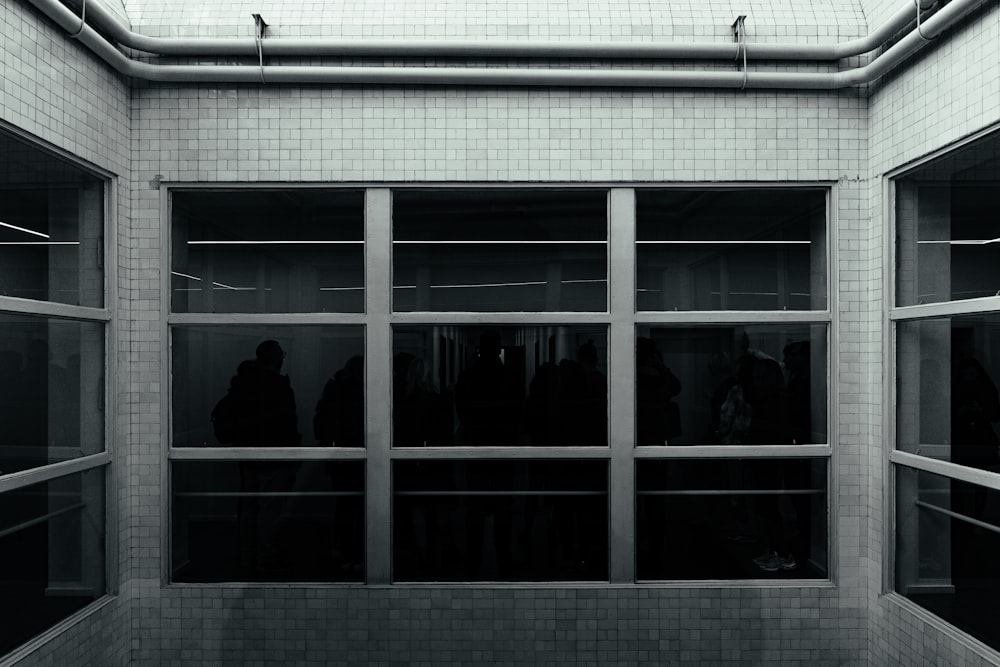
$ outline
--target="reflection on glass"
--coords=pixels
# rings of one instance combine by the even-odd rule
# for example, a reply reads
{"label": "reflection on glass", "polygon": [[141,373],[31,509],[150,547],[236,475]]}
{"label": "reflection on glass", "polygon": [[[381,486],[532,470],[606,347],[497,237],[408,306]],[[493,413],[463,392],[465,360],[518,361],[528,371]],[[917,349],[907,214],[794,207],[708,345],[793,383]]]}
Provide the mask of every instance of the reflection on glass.
{"label": "reflection on glass", "polygon": [[1000,235],[996,223],[996,212],[1000,204],[1000,135],[994,134],[922,167],[896,182],[895,194],[897,229],[897,303],[902,306],[993,296],[1000,290]]}
{"label": "reflection on glass", "polygon": [[607,306],[607,192],[590,190],[402,190],[393,192],[393,306],[396,311],[605,311]]}
{"label": "reflection on glass", "polygon": [[105,594],[105,558],[104,467],[48,481],[0,494],[0,598],[4,606],[3,622],[0,626],[0,654],[4,654]]}
{"label": "reflection on glass", "polygon": [[285,189],[281,190],[197,191],[172,191],[172,246],[171,305],[173,312],[283,313],[288,312],[363,312],[364,192],[349,190]]}
{"label": "reflection on glass", "polygon": [[363,373],[364,330],[362,326],[180,326],[172,328],[173,446],[335,446],[364,447],[364,416]]}
{"label": "reflection on glass", "polygon": [[637,446],[685,445],[695,444],[756,445],[821,444],[827,441],[827,352],[826,325],[762,324],[757,325],[678,327],[639,326],[636,347],[636,442]]}
{"label": "reflection on glass", "polygon": [[638,190],[636,194],[637,268],[637,310],[813,310],[826,308],[826,191],[818,189],[791,188],[778,190],[752,189],[700,189]]}
{"label": "reflection on glass", "polygon": [[897,509],[896,590],[914,602],[996,649],[1000,649],[1000,626],[996,621],[996,608],[1000,587],[1000,492],[921,471],[897,467]]}
{"label": "reflection on glass", "polygon": [[466,326],[438,325],[394,327],[393,427],[396,447],[458,445],[607,446],[606,326]]}
{"label": "reflection on glass", "polygon": [[0,295],[93,307],[103,307],[104,284],[102,263],[104,252],[104,186],[101,180],[30,145],[0,131],[0,166],[5,174],[16,174],[17,185],[4,185],[0,190]]}
{"label": "reflection on glass", "polygon": [[77,322],[33,316],[0,314],[0,425],[0,474],[7,474],[30,468],[101,452],[104,447],[104,327],[102,323]]}
{"label": "reflection on glass", "polygon": [[1000,379],[1000,313],[900,322],[897,331],[898,352],[897,445],[902,450],[971,467],[1000,472],[1000,439],[997,434],[1000,423],[1000,396],[997,384]]}
{"label": "reflection on glass", "polygon": [[364,581],[364,470],[362,461],[314,462],[255,461],[251,462],[173,462],[172,467],[172,581],[183,582],[260,581]]}
{"label": "reflection on glass", "polygon": [[733,459],[725,460],[637,460],[636,538],[637,542],[637,579],[648,580],[791,578],[827,578],[827,488],[825,459]]}
{"label": "reflection on glass", "polygon": [[558,581],[573,580],[606,581],[608,577],[608,486],[606,461],[395,461],[393,467],[393,581]]}

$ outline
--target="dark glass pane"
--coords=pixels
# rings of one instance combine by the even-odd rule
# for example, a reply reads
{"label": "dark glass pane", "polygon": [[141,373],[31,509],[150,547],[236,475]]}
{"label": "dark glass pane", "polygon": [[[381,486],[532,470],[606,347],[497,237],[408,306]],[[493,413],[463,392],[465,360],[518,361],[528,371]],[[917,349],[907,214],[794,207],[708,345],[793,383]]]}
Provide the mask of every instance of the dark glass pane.
{"label": "dark glass pane", "polygon": [[734,459],[726,460],[637,460],[637,496],[636,511],[637,579],[646,580],[743,579],[766,578],[826,579],[828,563],[827,480],[825,459]]}
{"label": "dark glass pane", "polygon": [[0,131],[0,295],[93,307],[103,307],[104,280],[102,263],[104,252],[104,181],[33,146]]}
{"label": "dark glass pane", "polygon": [[0,625],[0,654],[4,654],[105,594],[105,516],[104,467],[63,477],[0,494],[0,598],[4,606],[3,621]]}
{"label": "dark glass pane", "polygon": [[535,461],[395,461],[393,467],[393,581],[554,581],[575,580],[606,581],[608,577],[608,491],[606,461]]}
{"label": "dark glass pane", "polygon": [[896,182],[897,258],[897,303],[902,306],[994,296],[1000,286],[1000,229],[996,215],[1000,199],[1000,135],[995,134],[918,169]]}
{"label": "dark glass pane", "polygon": [[175,446],[227,445],[240,446],[364,446],[364,330],[362,326],[225,326],[180,326],[172,328],[173,442]]}
{"label": "dark glass pane", "polygon": [[401,190],[393,193],[393,306],[396,311],[605,311],[607,306],[607,195],[606,191],[512,190]]}
{"label": "dark glass pane", "polygon": [[1000,593],[1000,492],[926,472],[897,467],[896,590],[914,602],[996,649],[1000,650],[1000,625],[997,621],[996,602]]}
{"label": "dark glass pane", "polygon": [[826,308],[826,191],[817,189],[788,189],[639,190],[636,194],[637,238],[637,310],[814,310]]}
{"label": "dark glass pane", "polygon": [[249,462],[173,462],[172,467],[172,530],[171,579],[178,582],[261,581],[364,581],[364,466],[362,461],[314,462],[257,461]]}
{"label": "dark glass pane", "polygon": [[252,313],[315,312],[362,312],[364,308],[364,192],[347,190],[284,189],[268,191],[250,190],[228,191],[173,191],[172,196],[172,252],[171,305],[173,312],[229,312]]}
{"label": "dark glass pane", "polygon": [[80,322],[33,316],[0,314],[0,425],[0,475],[100,452],[104,450],[104,323]]}
{"label": "dark glass pane", "polygon": [[897,365],[897,447],[905,451],[982,469],[1000,472],[1000,439],[997,434],[1000,420],[1000,397],[996,383],[1000,375],[1000,313],[900,322],[897,331],[898,354]]}
{"label": "dark glass pane", "polygon": [[818,444],[827,442],[827,325],[788,324],[682,327],[637,326],[636,369],[636,444],[640,446],[705,444],[758,445]]}
{"label": "dark glass pane", "polygon": [[393,331],[394,348],[393,411],[394,445],[398,447],[448,445],[607,446],[607,327],[587,325],[551,326],[477,326],[429,325],[395,327]]}

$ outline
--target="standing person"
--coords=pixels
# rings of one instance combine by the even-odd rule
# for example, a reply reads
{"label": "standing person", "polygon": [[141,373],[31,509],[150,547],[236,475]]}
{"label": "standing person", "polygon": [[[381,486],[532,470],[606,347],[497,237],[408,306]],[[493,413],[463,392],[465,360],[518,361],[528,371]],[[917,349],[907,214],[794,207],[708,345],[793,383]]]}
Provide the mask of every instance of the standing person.
{"label": "standing person", "polygon": [[[256,347],[256,359],[242,362],[230,383],[229,392],[213,412],[216,434],[224,443],[239,447],[279,447],[300,446],[301,438],[298,429],[294,394],[288,376],[280,373],[286,355],[276,340],[265,340]],[[292,487],[296,470],[294,464],[283,462],[255,461],[240,463],[241,484],[238,508],[238,534],[240,566],[252,573],[265,576],[280,573],[284,566],[278,538],[279,521],[287,499],[286,494]]]}
{"label": "standing person", "polygon": [[[520,407],[514,382],[501,357],[501,339],[496,331],[486,331],[480,336],[478,356],[472,365],[460,374],[456,386],[456,409],[460,423],[461,445],[516,445],[520,420]],[[466,565],[469,576],[480,576],[482,564],[480,560],[487,517],[493,516],[493,537],[496,550],[497,576],[502,579],[509,575],[512,563],[511,539],[512,513],[510,498],[498,493],[469,498],[466,511]],[[501,492],[509,491],[514,479],[508,466],[483,466],[479,461],[467,464],[469,490]]]}

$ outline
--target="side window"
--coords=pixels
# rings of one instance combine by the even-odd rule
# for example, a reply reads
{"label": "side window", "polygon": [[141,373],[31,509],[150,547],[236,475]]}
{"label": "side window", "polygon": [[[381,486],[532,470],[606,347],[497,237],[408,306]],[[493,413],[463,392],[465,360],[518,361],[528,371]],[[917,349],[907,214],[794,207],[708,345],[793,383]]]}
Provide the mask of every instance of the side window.
{"label": "side window", "polygon": [[1000,632],[988,619],[989,593],[1000,581],[998,497],[1000,486],[1000,310],[996,213],[1000,200],[1000,136],[992,134],[901,174],[894,181],[896,238],[895,305],[891,315],[895,333],[895,451],[890,454],[895,470],[896,530],[894,588],[897,592],[993,647],[1000,648]]}
{"label": "side window", "polygon": [[0,425],[0,570],[3,574],[4,605],[17,612],[6,614],[0,637],[0,655],[7,652],[106,594],[105,477],[110,460],[105,435],[108,421],[106,393],[106,339],[109,314],[105,309],[105,194],[107,180],[63,156],[53,154],[35,144],[0,129]]}

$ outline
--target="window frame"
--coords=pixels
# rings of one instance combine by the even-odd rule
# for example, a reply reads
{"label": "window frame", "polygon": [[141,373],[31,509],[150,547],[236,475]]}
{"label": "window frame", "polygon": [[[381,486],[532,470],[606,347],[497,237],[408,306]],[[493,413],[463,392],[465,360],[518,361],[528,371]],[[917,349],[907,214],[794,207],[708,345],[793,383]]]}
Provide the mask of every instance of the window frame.
{"label": "window frame", "polygon": [[[637,325],[760,323],[818,324],[827,325],[827,369],[837,348],[837,292],[832,269],[837,240],[835,212],[836,182],[803,181],[791,183],[749,182],[660,184],[584,183],[319,183],[301,184],[164,182],[161,191],[161,270],[170,275],[170,192],[179,189],[361,188],[365,193],[365,308],[363,313],[245,314],[168,313],[161,320],[162,357],[168,380],[161,397],[163,452],[163,514],[170,521],[170,468],[172,461],[364,459],[366,474],[366,580],[362,585],[331,582],[319,585],[466,586],[493,585],[497,582],[425,583],[393,582],[391,567],[392,464],[397,460],[570,459],[607,460],[609,475],[609,585],[661,585],[673,582],[638,582],[635,576],[635,465],[638,460],[701,457],[718,458],[823,458],[827,460],[827,494],[828,579],[783,579],[779,585],[830,586],[836,581],[836,491],[837,392],[834,382],[827,389],[828,442],[820,445],[635,447],[635,338]],[[605,447],[393,447],[391,441],[391,400],[370,400],[375,396],[391,396],[393,335],[395,325],[587,325],[607,326],[609,418],[609,445]],[[404,189],[493,189],[606,190],[608,206],[607,266],[608,298],[606,311],[490,312],[392,311],[392,192]],[[172,447],[170,370],[172,366],[171,327],[187,324],[280,324],[362,324],[365,328],[366,448],[356,450],[319,447],[286,448]],[[636,311],[636,190],[673,188],[738,188],[755,189],[807,188],[824,190],[826,199],[825,219],[827,308],[813,311],[707,311],[672,312]],[[677,581],[676,585],[774,586],[777,582],[762,578],[703,582]],[[162,576],[166,586],[207,585],[173,583],[170,578],[169,558],[162,559]],[[565,586],[568,582],[531,582],[504,582],[500,585]],[[169,309],[169,280],[160,281],[162,302]],[[170,529],[161,534],[165,554],[170,554]]]}
{"label": "window frame", "polygon": [[103,448],[100,452],[0,475],[0,493],[5,493],[41,483],[99,470],[103,478],[103,493],[101,499],[104,521],[104,533],[101,537],[103,553],[104,589],[89,603],[62,618],[45,631],[31,638],[5,655],[5,659],[16,661],[45,641],[45,637],[74,623],[82,616],[105,604],[116,593],[119,576],[118,539],[118,510],[116,502],[118,472],[114,464],[114,454],[118,447],[115,437],[118,413],[116,397],[119,389],[117,368],[111,351],[119,348],[118,323],[112,314],[117,307],[118,263],[118,212],[119,184],[116,174],[53,145],[0,119],[0,131],[32,149],[86,173],[101,183],[101,222],[100,257],[102,306],[84,306],[18,297],[0,296],[0,314],[27,315],[47,319],[100,325],[103,339],[101,364],[103,369],[100,398],[103,408]]}
{"label": "window frame", "polygon": [[[900,324],[968,315],[1000,313],[1000,296],[993,296],[941,301],[922,304],[900,305],[898,260],[899,256],[897,202],[898,183],[904,178],[916,176],[923,168],[957,153],[980,141],[992,141],[1000,145],[1000,124],[993,124],[885,173],[882,179],[882,196],[883,238],[888,246],[883,269],[883,284],[887,286],[883,303],[883,321],[887,334],[883,338],[883,357],[886,363],[882,396],[887,410],[883,425],[884,442],[888,443],[881,454],[885,482],[882,493],[883,523],[891,529],[884,533],[882,592],[898,604],[979,650],[994,654],[996,650],[912,601],[897,589],[897,553],[899,522],[898,491],[899,472],[905,470],[929,472],[949,480],[965,482],[1000,492],[1000,473],[978,469],[901,450],[898,438],[898,414],[896,408],[899,391],[898,336]],[[920,183],[937,182],[917,177],[913,182]]]}

